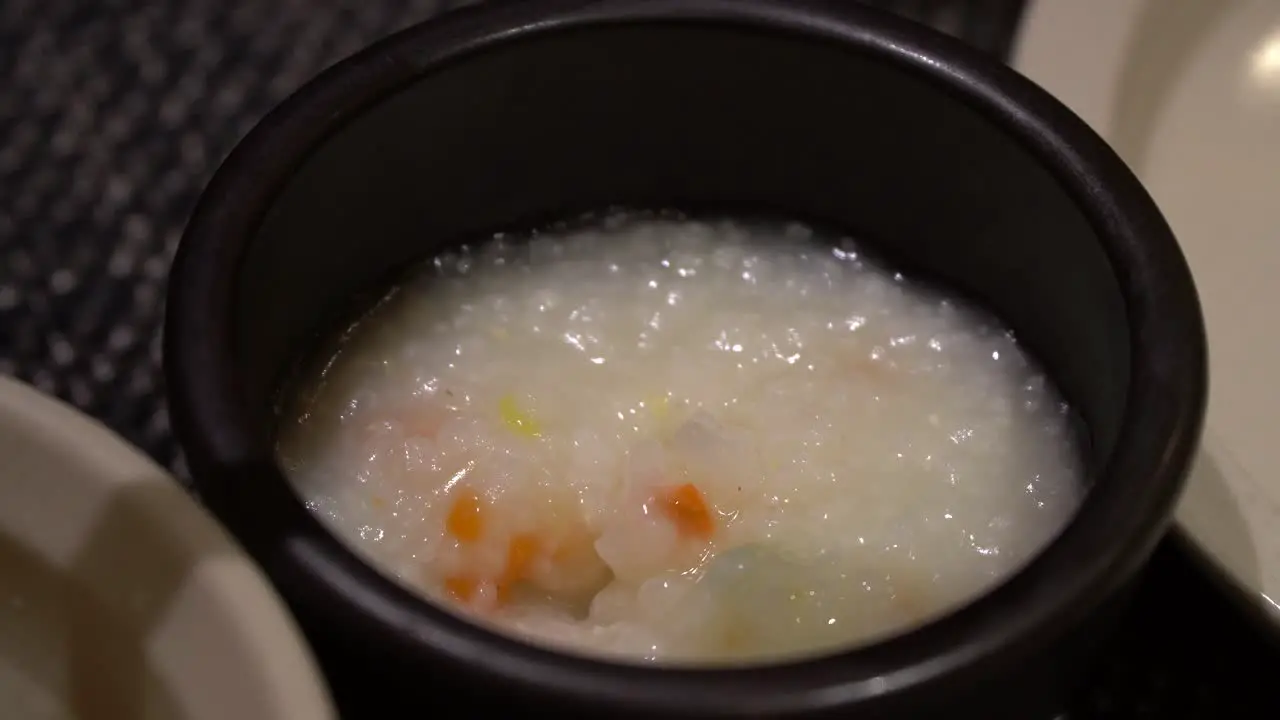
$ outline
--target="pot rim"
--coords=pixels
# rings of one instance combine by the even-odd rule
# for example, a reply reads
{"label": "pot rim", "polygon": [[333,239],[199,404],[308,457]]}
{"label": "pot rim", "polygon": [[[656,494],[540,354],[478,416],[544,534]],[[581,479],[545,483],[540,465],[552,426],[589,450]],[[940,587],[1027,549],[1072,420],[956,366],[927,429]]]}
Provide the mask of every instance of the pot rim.
{"label": "pot rim", "polygon": [[[786,0],[529,0],[466,9],[401,31],[329,69],[277,107],[245,138],[215,174],[189,223],[171,272],[165,335],[165,366],[175,427],[189,456],[197,488],[281,586],[296,610],[329,620],[356,643],[375,636],[397,658],[435,668],[447,661],[467,667],[476,683],[505,685],[530,697],[572,698],[589,706],[610,705],[652,714],[782,716],[895,696],[924,686],[959,688],[1021,661],[1069,632],[1138,570],[1166,528],[1200,433],[1207,393],[1207,350],[1202,316],[1189,269],[1166,222],[1138,180],[1096,134],[1059,102],[1016,72],[950,38],[853,3]],[[354,117],[410,83],[493,46],[572,29],[654,22],[730,25],[836,44],[910,73],[981,113],[1041,162],[1086,215],[1111,262],[1125,302],[1131,342],[1130,386],[1115,450],[1075,516],[1054,541],[1017,572],[975,600],[903,635],[834,655],[745,668],[692,669],[630,665],[538,648],[481,628],[435,606],[370,567],[317,522],[295,521],[296,528],[263,529],[261,518],[290,518],[306,511],[275,464],[269,439],[254,436],[236,367],[232,312],[240,260],[279,191],[309,154]],[[243,506],[253,496],[252,514]]]}

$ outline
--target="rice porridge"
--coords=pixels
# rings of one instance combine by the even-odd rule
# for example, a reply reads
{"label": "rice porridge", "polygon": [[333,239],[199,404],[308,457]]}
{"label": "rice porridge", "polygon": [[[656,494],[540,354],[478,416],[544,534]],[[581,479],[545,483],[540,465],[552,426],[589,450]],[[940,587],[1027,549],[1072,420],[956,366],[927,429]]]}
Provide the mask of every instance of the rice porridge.
{"label": "rice porridge", "polygon": [[588,227],[495,241],[436,258],[403,282],[343,336],[323,370],[306,377],[282,425],[278,454],[307,505],[374,565],[449,607],[500,630],[569,650],[633,660],[710,663],[761,661],[854,645],[907,629],[977,596],[1027,561],[1066,524],[1082,497],[1081,465],[1068,410],[1042,371],[995,318],[863,257],[855,245],[795,225],[697,221],[665,216],[614,215]]}

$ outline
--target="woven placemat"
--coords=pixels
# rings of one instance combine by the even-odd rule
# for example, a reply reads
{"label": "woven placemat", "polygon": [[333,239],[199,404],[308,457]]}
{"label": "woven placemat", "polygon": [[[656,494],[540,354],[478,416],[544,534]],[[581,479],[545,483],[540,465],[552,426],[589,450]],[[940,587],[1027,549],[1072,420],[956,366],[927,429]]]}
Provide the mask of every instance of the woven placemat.
{"label": "woven placemat", "polygon": [[[463,3],[431,0],[0,0],[0,269],[0,373],[15,375],[99,418],[185,479],[180,453],[171,436],[161,383],[159,333],[167,271],[190,209],[218,163],[268,109],[324,67],[391,32]],[[999,54],[1006,50],[1021,0],[871,0]]]}
{"label": "woven placemat", "polygon": [[170,432],[160,369],[160,331],[167,271],[187,217],[218,162],[270,108],[325,66],[388,33],[447,9],[442,0],[121,0],[1,0],[0,5],[0,269],[0,372],[14,375],[89,412],[185,479],[180,454]]}
{"label": "woven placemat", "polygon": [[[161,380],[159,336],[167,271],[188,214],[218,162],[264,113],[321,68],[384,35],[462,3],[437,0],[0,0],[0,373],[15,375],[86,410],[185,479],[180,453],[171,436]],[[1241,707],[1261,717],[1280,717],[1280,705],[1267,685],[1277,658],[1172,549],[1163,549],[1133,612],[1091,686],[1079,696],[1073,718],[1228,717]],[[940,29],[998,56],[1008,53],[1022,0],[867,0]]]}

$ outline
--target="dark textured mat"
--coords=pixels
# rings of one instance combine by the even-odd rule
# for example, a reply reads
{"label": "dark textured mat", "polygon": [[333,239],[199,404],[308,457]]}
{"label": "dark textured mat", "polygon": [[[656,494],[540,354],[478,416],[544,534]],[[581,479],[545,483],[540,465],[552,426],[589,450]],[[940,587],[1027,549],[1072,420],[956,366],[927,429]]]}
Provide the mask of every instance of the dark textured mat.
{"label": "dark textured mat", "polygon": [[[190,208],[219,160],[270,107],[327,64],[398,28],[459,4],[429,0],[0,0],[0,373],[15,375],[95,415],[179,475],[185,475],[168,424],[160,372],[159,332],[168,267]],[[1242,620],[1175,546],[1163,548],[1128,622],[1090,688],[1081,694],[1075,714],[1083,718],[1280,716],[1280,701],[1268,685],[1280,662],[1260,631]],[[944,30],[998,56],[1008,52],[1021,0],[873,0],[875,4]]]}

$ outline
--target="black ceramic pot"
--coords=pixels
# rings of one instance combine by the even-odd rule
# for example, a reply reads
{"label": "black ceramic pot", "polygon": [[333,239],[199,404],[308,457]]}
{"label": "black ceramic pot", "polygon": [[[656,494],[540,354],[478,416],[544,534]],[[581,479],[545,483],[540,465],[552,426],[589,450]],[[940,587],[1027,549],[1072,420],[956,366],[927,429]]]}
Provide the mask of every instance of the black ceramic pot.
{"label": "black ceramic pot", "polygon": [[[1165,530],[1197,440],[1206,396],[1206,341],[1192,279],[1167,225],[1132,173],[1078,118],[1016,73],[940,35],[847,2],[820,4],[791,0],[534,0],[487,5],[402,32],[326,72],[265,119],[222,166],[191,221],[173,270],[166,334],[166,364],[174,421],[201,496],[268,572],[314,642],[341,702],[364,708],[375,702],[410,713],[551,712],[578,717],[755,718],[766,717],[919,718],[932,716],[1023,719],[1052,711],[1103,633],[1116,604]],[[284,372],[355,296],[406,263],[467,237],[613,205],[774,213],[840,226],[916,270],[978,297],[1006,320],[1046,365],[1087,425],[1091,489],[1076,518],[1028,567],[978,600],[904,636],[844,654],[768,667],[695,671],[621,665],[558,654],[489,633],[427,603],[366,565],[308,514],[273,461],[274,406]]]}

